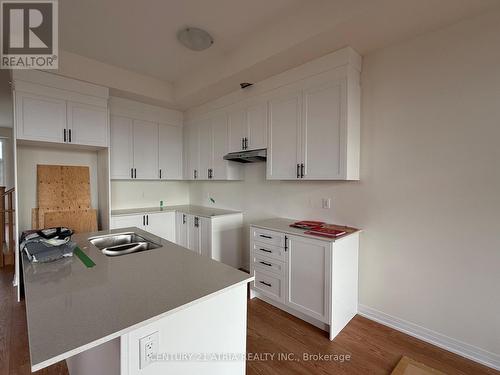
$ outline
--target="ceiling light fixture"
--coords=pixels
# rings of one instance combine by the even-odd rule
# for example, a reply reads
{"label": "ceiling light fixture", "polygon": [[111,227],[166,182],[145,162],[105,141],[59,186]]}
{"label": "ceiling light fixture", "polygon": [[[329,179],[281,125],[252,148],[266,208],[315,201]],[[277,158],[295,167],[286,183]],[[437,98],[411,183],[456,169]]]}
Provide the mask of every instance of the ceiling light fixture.
{"label": "ceiling light fixture", "polygon": [[210,47],[214,42],[214,40],[210,34],[206,31],[202,29],[191,27],[187,27],[182,29],[177,32],[177,39],[186,47],[192,50],[197,51],[201,51],[206,49]]}

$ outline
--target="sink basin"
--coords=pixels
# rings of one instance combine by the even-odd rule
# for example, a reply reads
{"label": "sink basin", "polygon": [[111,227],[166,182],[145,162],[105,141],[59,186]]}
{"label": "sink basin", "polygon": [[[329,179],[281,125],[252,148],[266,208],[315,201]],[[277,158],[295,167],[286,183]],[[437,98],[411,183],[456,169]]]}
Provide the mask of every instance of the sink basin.
{"label": "sink basin", "polygon": [[153,249],[158,248],[162,245],[160,245],[144,238],[132,232],[114,234],[89,238],[89,241],[95,246],[102,251],[102,253],[108,256],[118,256]]}

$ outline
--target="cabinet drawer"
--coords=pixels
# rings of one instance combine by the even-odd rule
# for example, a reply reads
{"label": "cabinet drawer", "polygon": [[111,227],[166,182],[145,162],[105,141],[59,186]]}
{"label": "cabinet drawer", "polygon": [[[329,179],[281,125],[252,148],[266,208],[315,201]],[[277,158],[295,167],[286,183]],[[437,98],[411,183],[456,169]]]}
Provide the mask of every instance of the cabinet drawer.
{"label": "cabinet drawer", "polygon": [[281,247],[285,248],[285,235],[282,233],[272,231],[264,229],[252,227],[251,232],[251,237],[254,241],[258,241],[262,243]]}
{"label": "cabinet drawer", "polygon": [[271,272],[284,276],[284,271],[285,267],[284,263],[276,260],[264,257],[254,254],[252,258],[254,269],[259,270],[259,269],[264,271]]}
{"label": "cabinet drawer", "polygon": [[251,250],[254,255],[258,256],[258,255],[276,259],[281,261],[285,261],[285,255],[284,248],[276,246],[270,245],[264,243],[253,241],[251,245]]}
{"label": "cabinet drawer", "polygon": [[255,275],[254,288],[259,291],[263,292],[270,297],[278,300],[282,300],[283,294],[283,280],[278,276],[265,273],[255,269]]}

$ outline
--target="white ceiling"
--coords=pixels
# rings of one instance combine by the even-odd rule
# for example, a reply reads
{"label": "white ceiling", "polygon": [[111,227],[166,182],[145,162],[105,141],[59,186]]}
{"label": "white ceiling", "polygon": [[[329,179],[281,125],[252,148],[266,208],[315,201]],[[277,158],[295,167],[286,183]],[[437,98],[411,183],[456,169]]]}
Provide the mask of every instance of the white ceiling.
{"label": "white ceiling", "polygon": [[[264,24],[271,22],[303,2],[303,0],[73,0],[61,0],[60,5],[60,43],[62,49],[148,75],[172,82],[176,81],[208,60],[221,56],[234,48],[251,33]],[[193,26],[205,29],[214,37],[216,43],[206,51],[198,52],[188,50],[177,41],[176,34],[179,29],[186,26]]]}
{"label": "white ceiling", "polygon": [[[64,50],[169,82],[174,85],[175,105],[180,108],[192,107],[235,90],[240,81],[257,81],[350,44],[362,54],[398,41],[410,38],[427,31],[437,29],[465,18],[480,14],[500,5],[499,0],[83,0],[60,0],[60,46]],[[177,30],[185,26],[203,27],[213,35],[216,43],[207,50],[200,52],[191,51],[180,45],[176,38]]]}

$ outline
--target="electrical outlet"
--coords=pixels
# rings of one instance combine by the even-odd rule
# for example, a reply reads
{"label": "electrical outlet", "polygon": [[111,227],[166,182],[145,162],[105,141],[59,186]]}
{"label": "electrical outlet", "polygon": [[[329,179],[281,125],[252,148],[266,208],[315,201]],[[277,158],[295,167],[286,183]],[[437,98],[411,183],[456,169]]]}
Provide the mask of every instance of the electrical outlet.
{"label": "electrical outlet", "polygon": [[139,340],[140,358],[140,370],[146,367],[153,362],[153,356],[158,353],[159,341],[159,335],[158,331],[144,337]]}
{"label": "electrical outlet", "polygon": [[330,209],[331,207],[331,198],[322,198],[322,208],[325,209]]}

